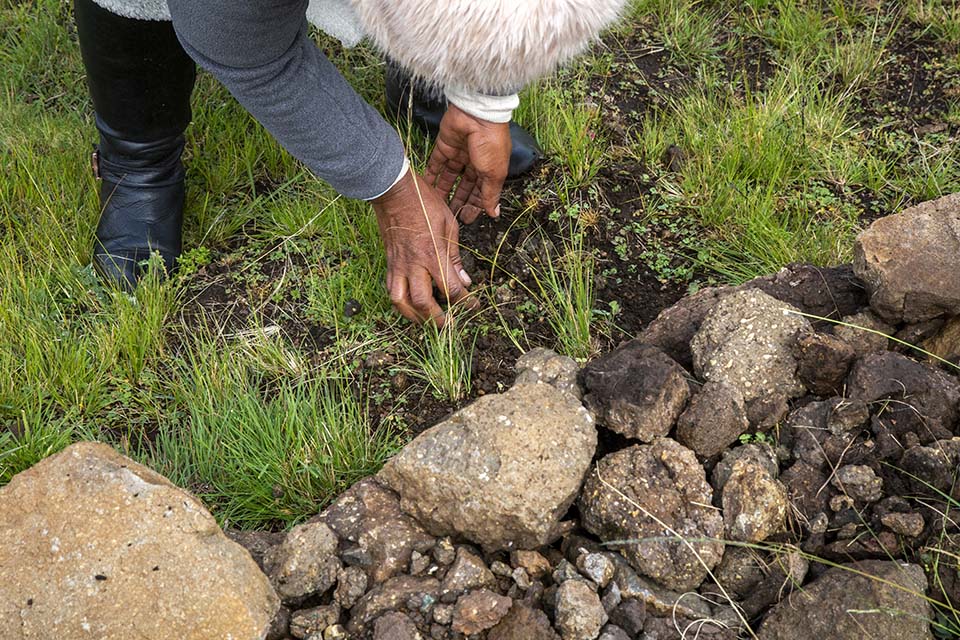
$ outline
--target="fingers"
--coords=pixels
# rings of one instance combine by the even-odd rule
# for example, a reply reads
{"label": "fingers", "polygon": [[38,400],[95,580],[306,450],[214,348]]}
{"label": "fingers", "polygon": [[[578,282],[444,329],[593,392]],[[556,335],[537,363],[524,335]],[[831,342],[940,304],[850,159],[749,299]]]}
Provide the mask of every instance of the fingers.
{"label": "fingers", "polygon": [[421,318],[414,308],[409,298],[409,288],[406,277],[395,275],[390,280],[388,288],[389,296],[394,308],[404,317],[413,322],[417,323],[422,322]]}
{"label": "fingers", "polygon": [[431,274],[425,270],[418,269],[409,276],[409,301],[416,316],[413,321],[422,322],[433,320],[439,327],[444,324],[444,312],[433,296],[433,284]]}
{"label": "fingers", "polygon": [[499,218],[500,210],[500,199],[504,182],[506,178],[506,173],[501,174],[484,176],[478,183],[475,193],[479,200],[478,206],[487,212],[487,215],[492,218]]}
{"label": "fingers", "polygon": [[450,207],[452,211],[457,212],[467,204],[478,182],[478,177],[477,172],[471,167],[467,167],[464,172],[461,180],[450,202]]}

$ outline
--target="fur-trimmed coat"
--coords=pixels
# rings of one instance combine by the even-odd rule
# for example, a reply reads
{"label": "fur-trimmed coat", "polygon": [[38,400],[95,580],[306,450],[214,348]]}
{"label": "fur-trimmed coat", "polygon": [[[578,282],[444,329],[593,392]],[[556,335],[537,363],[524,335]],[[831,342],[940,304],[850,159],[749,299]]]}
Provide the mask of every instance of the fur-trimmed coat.
{"label": "fur-trimmed coat", "polygon": [[[586,48],[602,29],[614,21],[623,10],[627,0],[311,0],[307,18],[348,45],[354,45],[363,34],[369,35],[379,48],[415,75],[443,87],[456,86],[480,93],[503,94],[515,91],[537,78],[549,73]],[[120,15],[134,18],[160,20],[170,18],[165,0],[94,0],[101,6]]]}

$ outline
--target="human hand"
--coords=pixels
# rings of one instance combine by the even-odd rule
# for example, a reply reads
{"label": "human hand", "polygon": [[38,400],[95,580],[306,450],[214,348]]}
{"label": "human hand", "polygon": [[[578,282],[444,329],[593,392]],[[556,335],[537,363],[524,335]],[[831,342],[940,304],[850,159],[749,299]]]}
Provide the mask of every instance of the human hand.
{"label": "human hand", "polygon": [[459,252],[459,225],[440,195],[411,169],[401,180],[385,194],[372,201],[386,253],[387,265],[387,288],[392,303],[400,314],[414,322],[434,321],[440,326],[444,325],[445,315],[433,294],[434,284],[451,305],[462,301],[471,306],[478,304],[468,291],[471,280],[463,267]]}
{"label": "human hand", "polygon": [[426,168],[425,179],[445,196],[450,193],[459,176],[461,180],[450,202],[450,207],[464,223],[470,224],[475,221],[483,210],[492,218],[498,217],[500,212],[499,199],[508,170],[512,145],[508,123],[493,123],[472,116],[450,103],[441,123],[437,141]]}

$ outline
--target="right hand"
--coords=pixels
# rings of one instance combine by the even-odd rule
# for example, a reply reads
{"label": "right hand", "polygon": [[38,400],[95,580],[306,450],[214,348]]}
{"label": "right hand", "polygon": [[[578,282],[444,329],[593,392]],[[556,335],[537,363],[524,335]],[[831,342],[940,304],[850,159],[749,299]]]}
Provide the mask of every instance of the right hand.
{"label": "right hand", "polygon": [[386,193],[372,201],[386,253],[387,267],[387,288],[392,303],[400,314],[414,322],[434,321],[441,327],[447,317],[433,294],[434,284],[451,305],[462,301],[474,307],[477,303],[467,290],[472,281],[463,267],[459,252],[459,225],[450,210],[436,190],[429,185],[411,169]]}

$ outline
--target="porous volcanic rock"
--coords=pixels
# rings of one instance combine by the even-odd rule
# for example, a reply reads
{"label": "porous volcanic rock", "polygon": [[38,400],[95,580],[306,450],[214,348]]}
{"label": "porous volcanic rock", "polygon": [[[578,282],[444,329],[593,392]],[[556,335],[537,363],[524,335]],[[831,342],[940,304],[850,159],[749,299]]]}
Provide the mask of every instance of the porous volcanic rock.
{"label": "porous volcanic rock", "polygon": [[554,630],[547,616],[542,611],[533,608],[521,601],[515,601],[509,612],[494,628],[490,629],[487,636],[488,640],[560,640],[559,636]]}
{"label": "porous volcanic rock", "polygon": [[842,392],[844,382],[856,356],[854,348],[843,340],[830,334],[814,333],[800,336],[794,353],[798,363],[798,378],[811,393],[821,396],[833,396]]}
{"label": "porous volcanic rock", "polygon": [[453,615],[451,628],[456,632],[466,635],[477,634],[493,627],[499,623],[511,608],[513,600],[486,589],[481,589],[462,596],[457,600]]}
{"label": "porous volcanic rock", "polygon": [[518,548],[534,549],[557,538],[559,522],[577,495],[596,449],[597,435],[592,416],[575,398],[546,384],[521,384],[500,395],[486,395],[420,435],[386,464],[379,476],[401,496],[401,507],[436,535],[460,535],[491,550]]}
{"label": "porous volcanic rock", "polygon": [[892,323],[921,321],[944,315],[960,314],[960,230],[960,192],[909,208],[898,214],[879,219],[858,235],[855,245],[854,269],[857,275],[866,285],[870,294],[870,305],[881,317]]}
{"label": "porous volcanic rock", "polygon": [[761,542],[771,535],[782,530],[784,526],[789,503],[786,489],[763,466],[742,458],[733,464],[729,478],[723,485],[722,497],[723,515],[727,539],[748,542]]}
{"label": "porous volcanic rock", "polygon": [[536,348],[527,352],[519,358],[515,366],[517,373],[515,384],[548,384],[579,399],[583,394],[578,382],[579,368],[576,361],[569,357],[559,355],[551,350],[543,348]]}
{"label": "porous volcanic rock", "polygon": [[860,640],[867,637],[876,640],[921,640],[933,638],[929,622],[932,618],[931,607],[924,598],[928,583],[922,569],[915,565],[891,561],[865,561],[831,569],[773,608],[758,631],[759,640],[795,640],[801,628],[805,637],[841,640]]}
{"label": "porous volcanic rock", "polygon": [[903,355],[889,351],[869,355],[857,361],[850,373],[847,384],[848,398],[870,404],[882,400],[889,400],[879,418],[880,426],[898,437],[910,432],[916,433],[924,443],[952,436],[960,414],[960,384],[956,377],[929,365],[917,362]]}
{"label": "porous volcanic rock", "polygon": [[556,597],[556,626],[560,631],[563,640],[593,640],[599,636],[601,628],[609,619],[600,601],[599,595],[584,582],[579,580],[568,580],[559,586]]}
{"label": "porous volcanic rock", "polygon": [[398,612],[388,612],[376,620],[374,628],[373,640],[421,640],[422,636],[415,625],[408,616]]}
{"label": "porous volcanic rock", "polygon": [[885,322],[868,308],[853,315],[845,316],[841,319],[842,324],[834,326],[834,334],[853,348],[856,355],[860,357],[870,354],[887,350],[890,342],[888,336],[892,336],[895,332],[894,327]]}
{"label": "porous volcanic rock", "polygon": [[960,316],[950,318],[937,333],[923,343],[923,348],[931,354],[940,358],[956,364],[960,363]]}
{"label": "porous volcanic rock", "polygon": [[[706,381],[723,381],[735,386],[742,394],[749,410],[752,403],[774,406],[776,398],[789,399],[802,395],[805,390],[797,375],[797,363],[793,353],[799,334],[811,332],[809,321],[795,313],[796,309],[757,290],[743,290],[725,297],[708,315],[691,343],[695,373]],[[763,416],[757,416],[753,421],[761,421]]]}
{"label": "porous volcanic rock", "polygon": [[687,408],[678,418],[676,436],[678,441],[694,451],[703,458],[711,458],[721,453],[738,439],[749,427],[743,396],[739,389],[725,382],[707,382],[692,399]]}
{"label": "porous volcanic rock", "polygon": [[430,576],[417,577],[404,575],[398,575],[376,586],[360,599],[352,609],[348,629],[352,634],[362,634],[368,626],[384,613],[407,608],[420,609],[425,600],[433,603],[439,599],[440,585],[438,580]]}
{"label": "porous volcanic rock", "polygon": [[586,390],[585,403],[607,428],[629,438],[649,442],[657,437],[667,435],[682,412],[691,393],[683,369],[660,349],[632,340],[611,353],[592,362],[583,370],[582,379]]}
{"label": "porous volcanic rock", "polygon": [[357,556],[366,559],[364,566],[372,583],[380,583],[406,570],[409,565],[413,552],[426,553],[434,546],[435,538],[427,533],[419,523],[401,511],[399,496],[388,488],[381,485],[373,478],[367,478],[355,484],[341,495],[319,515],[309,521],[323,523],[330,527],[345,544],[349,543]]}
{"label": "porous volcanic rock", "polygon": [[285,604],[295,603],[314,594],[321,594],[335,584],[341,565],[337,553],[339,541],[334,533],[325,523],[307,523],[293,528],[287,535],[282,545],[272,548],[265,554],[264,561],[266,572],[279,595]]}
{"label": "porous volcanic rock", "polygon": [[96,638],[108,640],[184,638],[190,640],[231,637],[240,640],[264,638],[280,603],[270,584],[243,547],[227,539],[200,502],[159,475],[99,443],[77,443],[14,477],[0,492],[0,528],[4,538],[0,550],[0,628],[5,639],[50,638]]}
{"label": "porous volcanic rock", "polygon": [[620,551],[638,571],[670,589],[684,591],[697,587],[720,560],[723,552],[722,536],[723,524],[721,516],[711,508],[712,490],[693,452],[672,440],[663,437],[648,445],[636,445],[609,455],[601,460],[586,482],[580,501],[583,526],[604,541],[632,540]]}

